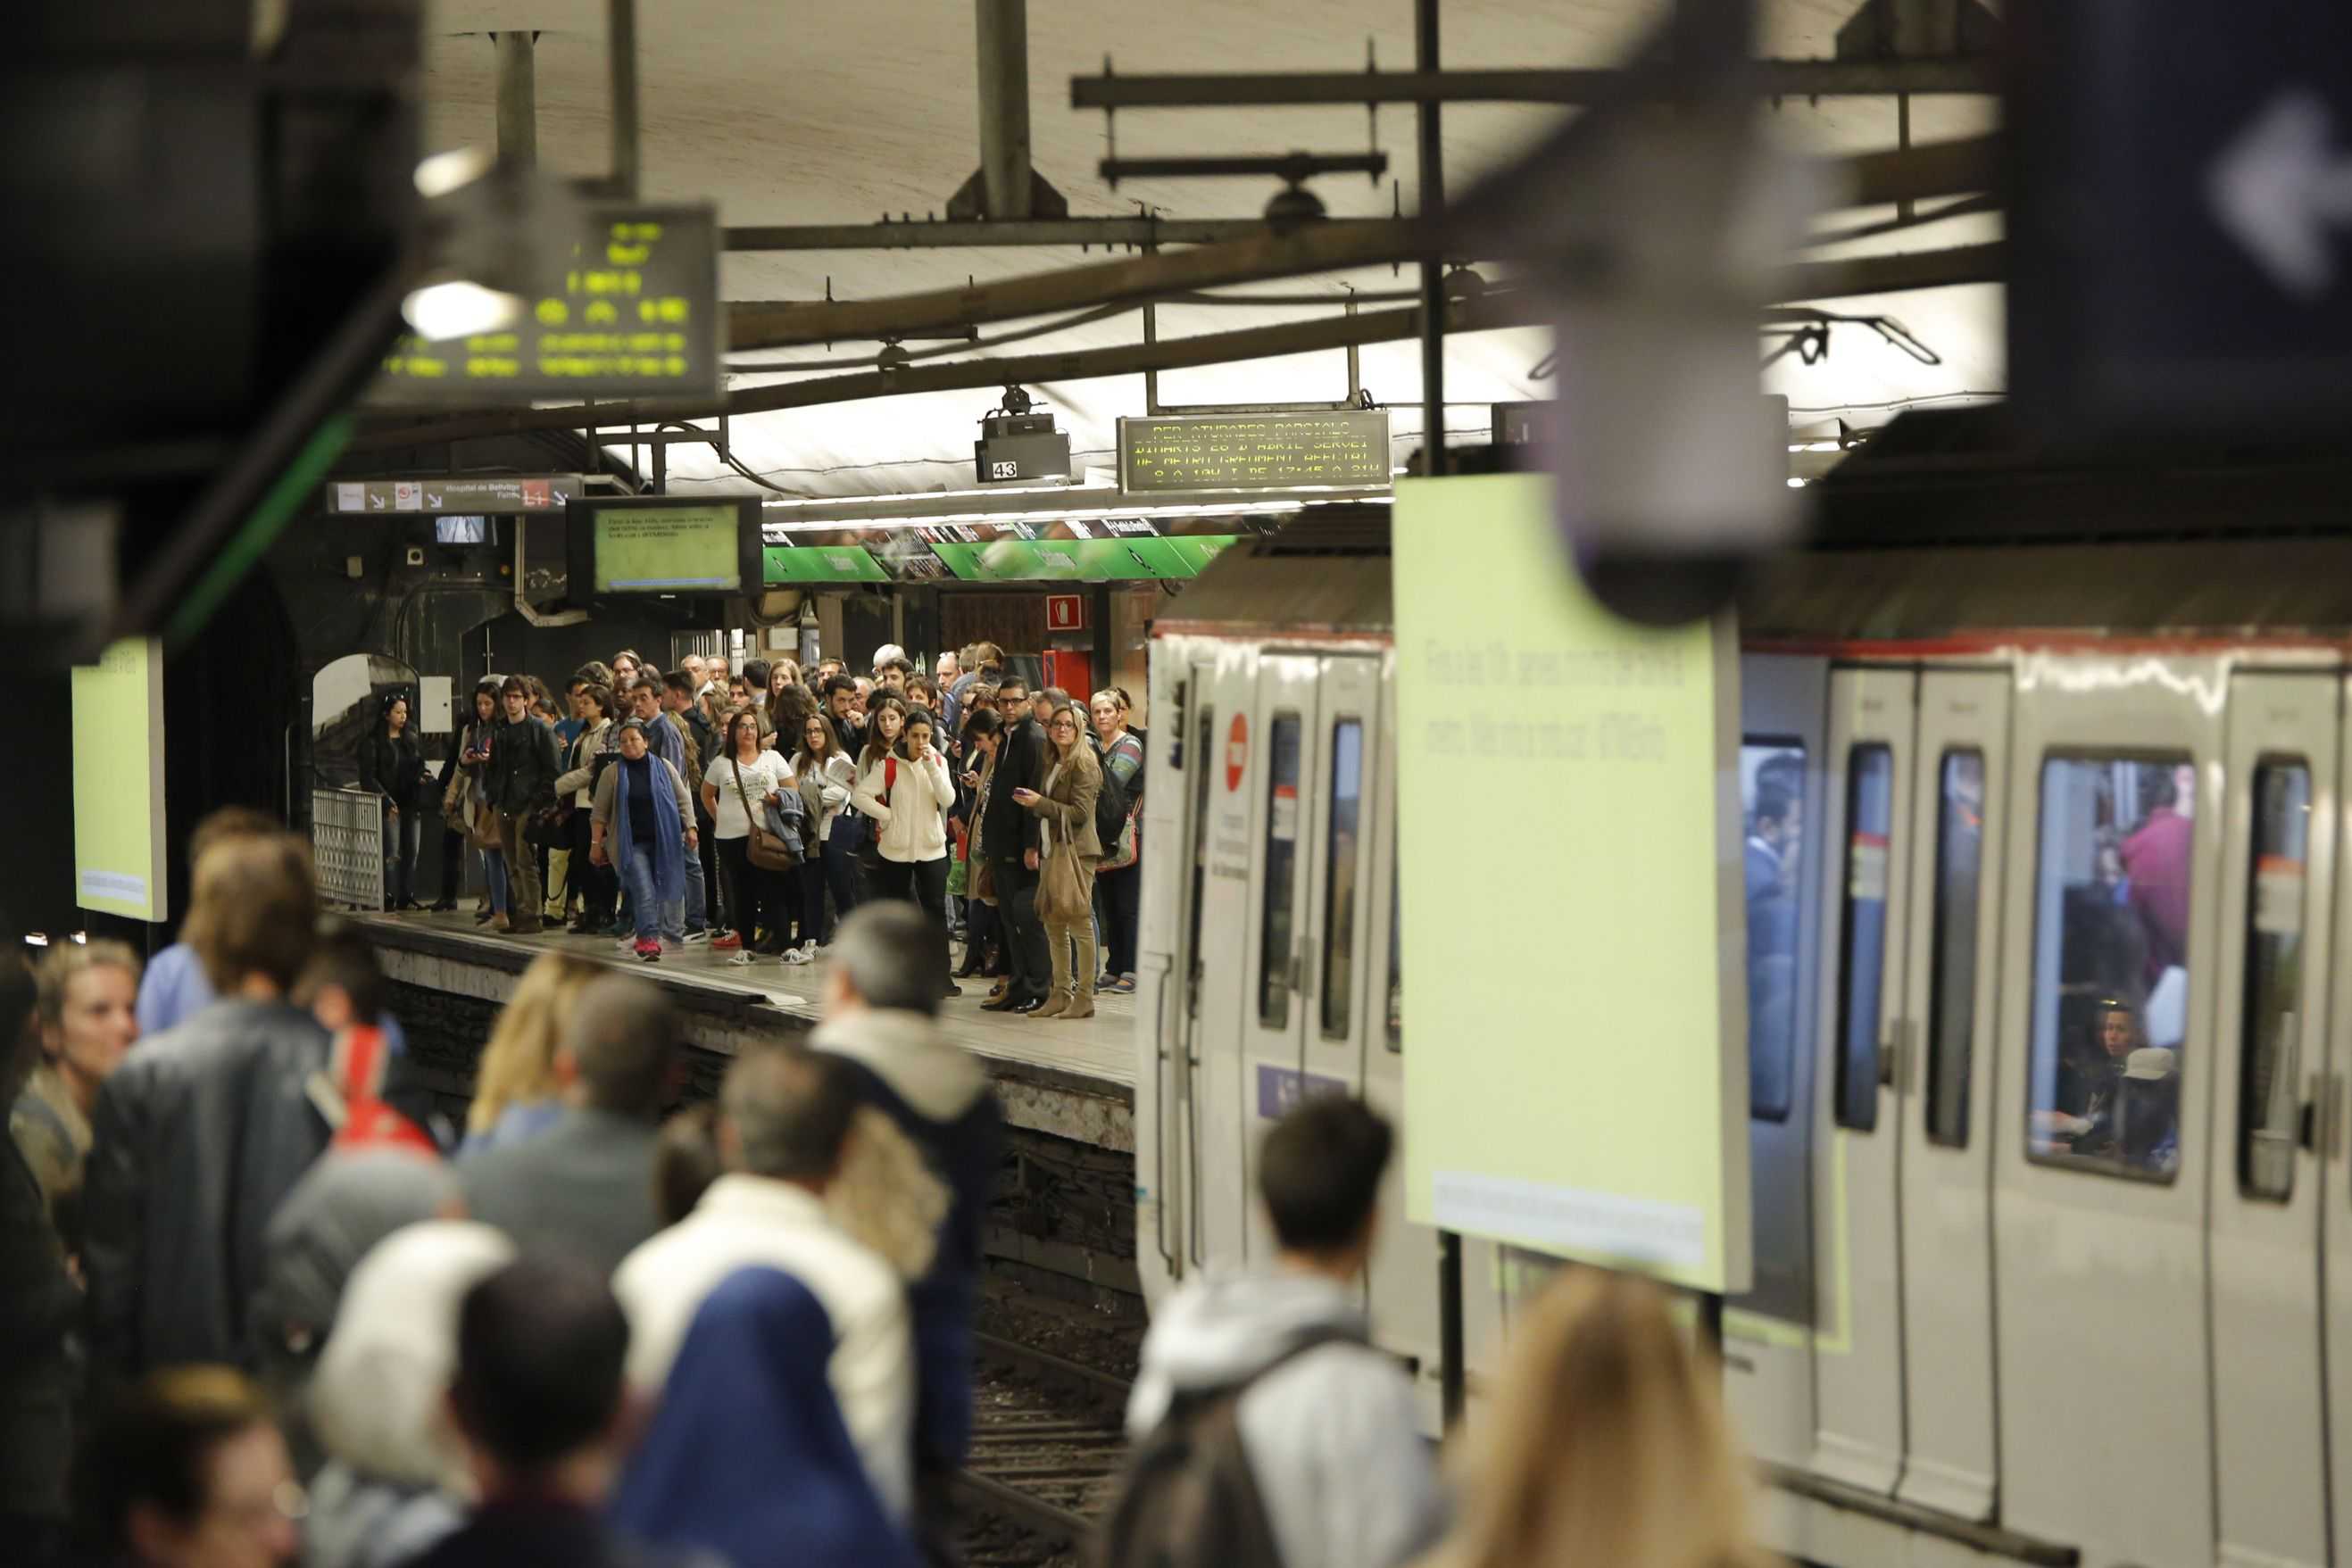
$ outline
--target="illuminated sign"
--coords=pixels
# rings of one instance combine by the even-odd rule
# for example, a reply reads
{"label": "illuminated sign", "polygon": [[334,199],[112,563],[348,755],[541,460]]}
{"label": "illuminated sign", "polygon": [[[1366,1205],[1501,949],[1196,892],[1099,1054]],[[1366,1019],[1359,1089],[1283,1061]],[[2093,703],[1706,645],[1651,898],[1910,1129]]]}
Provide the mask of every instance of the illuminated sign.
{"label": "illuminated sign", "polygon": [[1129,493],[1332,486],[1387,486],[1391,478],[1389,419],[1386,410],[1343,410],[1326,412],[1137,417],[1119,419],[1118,441],[1121,488]]}
{"label": "illuminated sign", "polygon": [[504,329],[437,341],[405,336],[394,346],[370,394],[370,402],[463,406],[593,397],[713,395],[721,391],[721,308],[719,300],[716,212],[709,206],[641,207],[604,204],[588,207],[568,256],[560,245],[548,246],[547,276],[530,279],[525,319]]}
{"label": "illuminated sign", "polygon": [[388,514],[395,511],[472,515],[562,511],[583,492],[578,474],[539,476],[424,476],[416,477],[334,481],[325,486],[329,511],[340,514]]}
{"label": "illuminated sign", "polygon": [[71,671],[73,821],[77,901],[80,907],[155,923],[168,918],[164,861],[166,805],[164,793],[163,663],[160,643],[149,639],[125,639],[108,647],[95,665],[77,666]]}
{"label": "illuminated sign", "polygon": [[932,549],[958,579],[969,581],[1046,580],[1181,580],[1193,577],[1238,537],[1228,535],[1153,538],[1003,540],[987,544],[934,543]]}
{"label": "illuminated sign", "polygon": [[763,547],[763,581],[770,583],[861,582],[889,580],[890,576],[866,548],[856,546],[770,546]]}

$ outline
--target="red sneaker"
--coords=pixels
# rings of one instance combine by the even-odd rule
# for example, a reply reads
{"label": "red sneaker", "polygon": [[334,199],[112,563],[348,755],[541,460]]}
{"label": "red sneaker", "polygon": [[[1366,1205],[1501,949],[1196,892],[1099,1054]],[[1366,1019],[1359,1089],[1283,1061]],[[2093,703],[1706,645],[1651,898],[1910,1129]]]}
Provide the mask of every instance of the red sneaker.
{"label": "red sneaker", "polygon": [[739,950],[741,946],[740,936],[734,932],[730,931],[713,939],[709,945],[714,950],[729,951]]}
{"label": "red sneaker", "polygon": [[657,962],[661,956],[661,947],[659,942],[639,939],[634,945],[635,955],[640,962]]}

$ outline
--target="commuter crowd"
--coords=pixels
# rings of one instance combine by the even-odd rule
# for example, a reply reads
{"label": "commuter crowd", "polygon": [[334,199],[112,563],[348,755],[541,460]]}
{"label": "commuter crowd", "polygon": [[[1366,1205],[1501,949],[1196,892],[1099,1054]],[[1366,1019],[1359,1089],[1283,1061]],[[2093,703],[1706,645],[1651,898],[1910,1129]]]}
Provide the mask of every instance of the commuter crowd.
{"label": "commuter crowd", "polygon": [[[14,1109],[0,1164],[0,1539],[6,1562],[184,1568],[469,1568],[476,1564],[891,1568],[961,1562],[953,1477],[971,1448],[983,1222],[1006,1151],[1003,1112],[985,1071],[936,1027],[947,943],[933,905],[887,895],[852,910],[834,935],[819,1028],[737,1056],[714,1103],[683,1107],[680,1025],[660,990],[625,965],[550,951],[519,977],[485,1046],[461,1127],[398,1043],[386,983],[361,931],[320,915],[306,844],[265,817],[227,810],[199,828],[183,940],[147,965],[119,942],[59,943],[35,967],[0,956],[0,1088]],[[1714,1369],[1646,1284],[1578,1271],[1538,1301],[1450,1488],[1420,1433],[1413,1378],[1369,1338],[1362,1305],[1393,1135],[1360,1101],[1311,1097],[1267,1132],[1255,1178],[1276,1251],[1253,1271],[1191,1280],[1155,1313],[1129,1413],[1132,1463],[1090,1552],[1104,1564],[1496,1568],[1528,1563],[1717,1568],[1747,1556],[1742,1476],[1723,1432]],[[1082,812],[1035,813],[1037,861],[1086,832]],[[1009,725],[989,706],[964,730],[1001,742]],[[1061,768],[1086,752],[1062,718]]]}
{"label": "commuter crowd", "polygon": [[961,968],[936,974],[941,996],[961,995],[958,980],[982,976],[998,981],[984,1006],[1043,1019],[1092,1017],[1097,991],[1132,992],[1139,898],[1139,834],[1147,750],[1126,691],[1108,687],[1082,704],[1057,687],[1033,687],[995,643],[943,653],[926,674],[895,644],[877,651],[870,675],[851,675],[839,662],[749,661],[739,672],[691,654],[665,673],[627,649],[573,672],[560,699],[532,675],[482,681],[437,776],[430,779],[405,693],[389,694],[360,751],[360,782],[385,800],[386,894],[393,909],[415,909],[423,819],[437,812],[443,829],[439,910],[454,910],[468,852],[480,868],[477,920],[501,931],[533,934],[555,922],[580,937],[603,936],[645,963],[706,942],[733,965],[811,963],[857,905],[882,898],[913,903],[965,948]]}

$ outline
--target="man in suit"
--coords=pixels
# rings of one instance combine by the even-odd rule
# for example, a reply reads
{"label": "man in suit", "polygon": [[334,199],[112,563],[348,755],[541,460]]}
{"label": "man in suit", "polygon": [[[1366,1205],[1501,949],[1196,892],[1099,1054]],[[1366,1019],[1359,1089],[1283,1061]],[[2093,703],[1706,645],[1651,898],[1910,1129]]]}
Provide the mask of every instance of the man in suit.
{"label": "man in suit", "polygon": [[1026,683],[1017,675],[1006,675],[999,688],[995,706],[1004,726],[998,738],[982,811],[982,848],[993,866],[1009,976],[1003,994],[982,1004],[991,1010],[1030,1013],[1044,1005],[1050,984],[1050,957],[1045,930],[1034,910],[1040,862],[1039,819],[1013,800],[1016,789],[1042,789],[1045,740],[1044,730],[1030,716],[1031,699]]}
{"label": "man in suit", "polygon": [[676,1053],[678,1026],[669,1004],[656,987],[634,977],[614,973],[585,988],[553,1062],[566,1107],[552,1126],[534,1138],[493,1147],[460,1161],[457,1174],[471,1217],[503,1229],[520,1248],[566,1253],[607,1277],[630,1250],[659,1228],[651,1178],[658,1121]]}

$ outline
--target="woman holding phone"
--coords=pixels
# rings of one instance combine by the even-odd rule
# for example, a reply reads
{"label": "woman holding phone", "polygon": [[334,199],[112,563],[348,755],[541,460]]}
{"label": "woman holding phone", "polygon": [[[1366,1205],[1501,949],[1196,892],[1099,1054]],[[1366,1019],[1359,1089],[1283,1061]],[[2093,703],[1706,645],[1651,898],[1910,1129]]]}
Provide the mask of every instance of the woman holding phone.
{"label": "woman holding phone", "polygon": [[[879,864],[876,879],[877,895],[915,901],[940,927],[939,986],[943,996],[961,994],[945,970],[945,894],[948,868],[945,819],[955,800],[954,784],[942,754],[933,745],[933,719],[925,709],[902,713],[895,700],[884,701],[877,694],[873,739],[868,742],[855,799],[858,810],[877,823]],[[894,731],[900,744],[890,745]]]}
{"label": "woman holding phone", "polygon": [[[1051,995],[1030,1017],[1080,1019],[1093,1017],[1097,980],[1097,947],[1090,914],[1095,871],[1103,852],[1094,822],[1095,803],[1101,789],[1101,772],[1076,707],[1064,699],[1053,707],[1046,725],[1044,789],[1015,789],[1013,802],[1041,819],[1039,913],[1046,932],[1052,964]],[[1047,889],[1060,885],[1067,898],[1048,909]]]}

